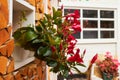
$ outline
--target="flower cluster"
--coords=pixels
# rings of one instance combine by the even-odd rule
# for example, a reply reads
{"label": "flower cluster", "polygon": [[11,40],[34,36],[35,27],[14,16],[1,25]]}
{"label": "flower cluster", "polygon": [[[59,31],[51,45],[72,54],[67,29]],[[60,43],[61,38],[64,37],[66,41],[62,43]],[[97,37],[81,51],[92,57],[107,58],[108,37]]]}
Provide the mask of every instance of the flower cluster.
{"label": "flower cluster", "polygon": [[[81,31],[79,18],[80,13],[77,10],[73,13],[67,14],[69,15],[62,16],[62,10],[56,10],[53,8],[53,15],[47,14],[46,13],[44,19],[40,20],[38,25],[34,27],[22,27],[18,29],[13,34],[14,39],[15,37],[15,42],[25,49],[30,50],[35,52],[35,57],[41,60],[44,60],[49,67],[51,67],[51,71],[56,73],[60,73],[64,76],[67,76],[71,70],[71,69],[75,69],[76,71],[80,72],[78,68],[77,70],[76,64],[77,65],[85,67],[84,63],[83,62],[83,58],[86,52],[86,50],[84,50],[84,52],[80,54],[80,50],[79,48],[75,49],[75,44],[76,46],[77,41],[73,35],[74,34]],[[97,57],[97,55],[92,59],[91,64],[93,64],[94,63]]]}
{"label": "flower cluster", "polygon": [[111,74],[113,77],[117,77],[118,75],[118,68],[120,64],[117,59],[114,59],[111,54],[110,52],[106,52],[105,59],[101,61],[98,61],[97,64],[99,68],[102,73],[106,73],[108,76],[109,78]]}

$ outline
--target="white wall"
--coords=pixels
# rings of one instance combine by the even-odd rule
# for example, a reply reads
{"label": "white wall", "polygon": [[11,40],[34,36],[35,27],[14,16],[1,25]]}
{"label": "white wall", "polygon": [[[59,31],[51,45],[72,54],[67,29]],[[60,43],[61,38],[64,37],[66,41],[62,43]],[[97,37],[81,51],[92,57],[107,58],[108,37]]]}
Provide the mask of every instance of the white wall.
{"label": "white wall", "polygon": [[[112,54],[116,56],[120,51],[120,50],[117,50],[120,48],[119,46],[120,42],[119,44],[120,36],[117,34],[120,34],[119,29],[119,25],[118,27],[119,22],[117,21],[120,19],[116,18],[117,19],[116,21],[117,25],[115,25],[116,29],[116,38],[113,40],[107,39],[109,40],[80,40],[78,41],[78,45],[77,45],[80,49],[84,50],[82,49],[86,49],[87,50],[87,54],[86,55],[88,56],[87,59],[91,58],[91,57],[97,53],[99,54],[103,54],[107,51],[111,52]],[[100,8],[105,9],[116,9],[117,13],[119,9],[119,13],[120,12],[119,6],[120,0],[91,0],[85,1],[87,0],[83,0],[79,1],[81,0],[76,0],[78,2],[75,2],[75,0],[61,0],[62,1],[59,6],[63,5],[64,6],[69,7],[73,6],[79,8],[93,8],[100,9],[98,8],[102,9]],[[120,17],[119,15],[120,13],[118,15],[118,13],[116,14],[118,18],[119,17]]]}
{"label": "white wall", "polygon": [[[95,8],[100,9],[98,8],[112,9],[116,9],[117,13],[116,16],[117,14],[116,18],[117,16],[116,21],[116,26],[115,24],[116,30],[116,36],[115,40],[100,40],[96,41],[98,40],[93,40],[79,41],[79,42],[76,47],[79,47],[81,49],[81,53],[85,48],[87,52],[86,51],[85,60],[87,61],[91,59],[96,53],[101,54],[103,54],[108,51],[112,53],[112,56],[113,54],[116,58],[117,56],[120,61],[120,9],[119,4],[120,6],[120,0],[88,0],[90,1],[83,0],[79,1],[81,0],[76,0],[78,2],[75,2],[75,0],[61,0],[62,1],[59,5],[59,7],[62,5],[68,7],[74,6],[75,7],[80,8],[78,7],[87,8]],[[54,6],[56,6],[55,4]]]}

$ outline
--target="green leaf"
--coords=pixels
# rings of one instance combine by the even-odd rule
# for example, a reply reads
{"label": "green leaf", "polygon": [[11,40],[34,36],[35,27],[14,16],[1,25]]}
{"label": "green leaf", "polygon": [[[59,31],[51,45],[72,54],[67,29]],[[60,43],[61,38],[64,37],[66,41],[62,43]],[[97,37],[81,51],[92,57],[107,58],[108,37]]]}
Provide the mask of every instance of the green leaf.
{"label": "green leaf", "polygon": [[40,39],[35,39],[32,41],[33,45],[34,43],[38,43],[38,44],[42,42],[44,42]]}
{"label": "green leaf", "polygon": [[84,67],[87,67],[83,64],[78,63],[77,65]]}
{"label": "green leaf", "polygon": [[62,12],[58,10],[55,10],[55,8],[53,8],[53,19],[55,19],[59,17],[62,17]]}
{"label": "green leaf", "polygon": [[55,43],[55,41],[51,35],[47,35],[49,41],[51,45],[54,45]]}
{"label": "green leaf", "polygon": [[46,57],[51,55],[52,54],[51,50],[46,48],[46,52],[42,55]]}
{"label": "green leaf", "polygon": [[55,61],[51,61],[47,62],[47,65],[51,67],[56,67],[57,66],[57,62]]}
{"label": "green leaf", "polygon": [[82,73],[78,68],[74,67],[72,68],[74,69],[79,73],[81,74]]}
{"label": "green leaf", "polygon": [[45,47],[39,47],[37,51],[38,56],[43,56],[44,48]]}
{"label": "green leaf", "polygon": [[48,48],[50,47],[40,47],[39,49],[38,47],[37,54],[44,57],[51,56],[52,53],[50,49]]}
{"label": "green leaf", "polygon": [[30,31],[25,32],[23,35],[24,40],[27,42],[32,40],[38,37],[38,36],[34,31],[28,30]]}
{"label": "green leaf", "polygon": [[65,71],[64,69],[63,75],[65,78],[68,77],[69,73],[70,72],[66,69]]}
{"label": "green leaf", "polygon": [[22,35],[20,31],[15,31],[17,32],[14,32],[12,36],[16,39],[14,40],[18,40],[21,36]]}
{"label": "green leaf", "polygon": [[51,14],[43,14],[45,15],[47,19],[52,19]]}

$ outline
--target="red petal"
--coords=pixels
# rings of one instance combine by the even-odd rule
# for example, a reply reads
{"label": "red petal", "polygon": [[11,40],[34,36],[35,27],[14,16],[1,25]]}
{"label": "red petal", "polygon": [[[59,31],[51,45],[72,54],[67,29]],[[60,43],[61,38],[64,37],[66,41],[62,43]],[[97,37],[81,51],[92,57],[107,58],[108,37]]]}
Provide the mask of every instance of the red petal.
{"label": "red petal", "polygon": [[80,13],[79,10],[75,10],[74,13],[75,13],[75,17],[78,18],[80,17]]}
{"label": "red petal", "polygon": [[98,54],[97,54],[92,58],[91,62],[92,64],[97,60]]}
{"label": "red petal", "polygon": [[74,56],[72,56],[68,58],[68,61],[71,62],[75,62],[76,58],[75,60]]}
{"label": "red petal", "polygon": [[53,52],[57,51],[56,50],[55,46],[51,46],[52,53]]}
{"label": "red petal", "polygon": [[82,58],[80,58],[79,51],[80,53],[80,49],[77,49],[77,51],[75,55],[76,62],[80,63],[83,62]]}

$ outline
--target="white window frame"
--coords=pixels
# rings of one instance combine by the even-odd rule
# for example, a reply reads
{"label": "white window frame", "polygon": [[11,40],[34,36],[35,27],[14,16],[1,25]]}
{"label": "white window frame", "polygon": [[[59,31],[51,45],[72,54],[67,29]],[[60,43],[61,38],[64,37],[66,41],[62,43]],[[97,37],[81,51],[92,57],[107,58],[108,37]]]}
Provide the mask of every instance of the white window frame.
{"label": "white window frame", "polygon": [[[117,9],[113,8],[104,8],[90,7],[89,8],[83,7],[79,7],[71,6],[73,7],[67,6],[68,7],[64,6],[64,9],[80,9],[80,13],[81,27],[82,30],[90,30],[88,31],[92,30],[90,31],[95,30],[99,31],[98,32],[98,38],[94,39],[83,39],[83,32],[81,32],[81,39],[77,39],[78,41],[78,43],[116,43],[117,41],[116,42],[117,36],[117,26],[116,28],[117,24],[116,26],[117,22]],[[97,20],[98,22],[98,28],[96,29],[87,29],[89,28],[84,29],[82,28],[83,26],[83,20]],[[83,18],[82,16],[83,14],[82,13],[83,9],[90,10],[98,10],[98,18]],[[100,20],[114,21],[114,28],[104,29],[100,29]],[[104,30],[108,31],[106,30],[110,31],[110,30],[114,31],[114,38],[100,38],[100,30]],[[100,18],[100,10],[113,11],[114,11],[114,18]],[[63,9],[63,13],[64,15],[64,11]]]}

